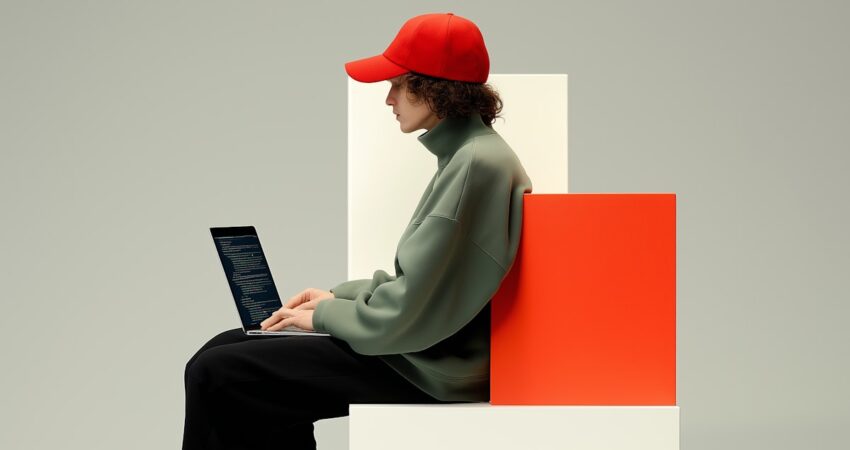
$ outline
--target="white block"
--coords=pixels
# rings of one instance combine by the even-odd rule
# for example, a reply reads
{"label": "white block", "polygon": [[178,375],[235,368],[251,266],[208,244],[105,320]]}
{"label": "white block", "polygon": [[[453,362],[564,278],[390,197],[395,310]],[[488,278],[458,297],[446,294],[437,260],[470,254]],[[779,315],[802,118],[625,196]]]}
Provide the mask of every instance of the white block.
{"label": "white block", "polygon": [[679,450],[679,406],[494,406],[487,403],[469,403],[465,404],[363,404],[349,405],[349,450],[431,450],[440,449],[537,450],[568,449],[595,450]]}
{"label": "white block", "polygon": [[[348,78],[348,279],[371,278],[375,270],[382,269],[394,275],[393,257],[400,237],[430,179],[437,170],[437,159],[416,139],[425,129],[403,134],[390,106],[385,103],[390,86],[389,82],[361,83]],[[534,193],[566,193],[568,184],[567,74],[490,74],[488,83],[500,92],[504,104],[503,119],[497,119],[493,126],[517,154],[532,181]]]}

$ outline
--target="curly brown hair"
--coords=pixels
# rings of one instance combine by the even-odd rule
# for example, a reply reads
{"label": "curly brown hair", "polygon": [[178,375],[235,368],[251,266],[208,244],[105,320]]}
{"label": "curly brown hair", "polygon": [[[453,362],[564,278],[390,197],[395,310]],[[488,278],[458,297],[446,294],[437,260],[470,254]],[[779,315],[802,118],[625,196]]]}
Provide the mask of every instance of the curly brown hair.
{"label": "curly brown hair", "polygon": [[491,128],[496,118],[501,116],[503,104],[498,92],[491,86],[486,83],[465,82],[432,77],[424,74],[409,72],[401,77],[402,82],[406,85],[409,99],[414,103],[425,101],[429,107],[440,119],[448,117],[466,117],[476,112],[480,114],[484,123]]}

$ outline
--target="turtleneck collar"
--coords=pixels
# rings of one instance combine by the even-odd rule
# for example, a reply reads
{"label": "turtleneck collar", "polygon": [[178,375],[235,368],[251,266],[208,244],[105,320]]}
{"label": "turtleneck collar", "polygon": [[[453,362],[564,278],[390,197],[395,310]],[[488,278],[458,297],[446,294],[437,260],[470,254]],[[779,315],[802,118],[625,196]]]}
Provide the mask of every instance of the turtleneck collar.
{"label": "turtleneck collar", "polygon": [[475,113],[467,117],[448,117],[441,120],[436,126],[416,138],[432,153],[438,157],[438,169],[443,169],[458,149],[469,140],[477,136],[496,133],[496,132],[485,124],[480,114]]}

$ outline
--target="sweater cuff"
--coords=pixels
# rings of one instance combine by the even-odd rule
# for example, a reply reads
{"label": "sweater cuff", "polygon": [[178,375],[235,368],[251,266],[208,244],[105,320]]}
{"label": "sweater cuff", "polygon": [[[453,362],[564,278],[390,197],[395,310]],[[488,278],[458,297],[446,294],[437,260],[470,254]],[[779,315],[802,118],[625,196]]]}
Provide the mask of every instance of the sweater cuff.
{"label": "sweater cuff", "polygon": [[330,325],[333,321],[333,312],[336,307],[342,306],[342,304],[348,304],[349,306],[353,306],[353,302],[347,299],[335,298],[320,301],[316,306],[313,313],[312,320],[313,329],[318,332],[333,334],[329,328]]}
{"label": "sweater cuff", "polygon": [[328,290],[333,293],[336,298],[339,298],[351,300],[355,299],[359,293],[365,291],[370,287],[372,280],[371,278],[361,279],[347,281],[339,284]]}

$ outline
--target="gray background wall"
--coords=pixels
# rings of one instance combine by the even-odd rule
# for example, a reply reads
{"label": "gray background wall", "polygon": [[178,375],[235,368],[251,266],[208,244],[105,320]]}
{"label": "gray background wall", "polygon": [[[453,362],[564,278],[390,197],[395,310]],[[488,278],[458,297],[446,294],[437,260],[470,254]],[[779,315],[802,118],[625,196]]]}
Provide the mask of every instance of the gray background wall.
{"label": "gray background wall", "polygon": [[[0,280],[3,312],[0,316],[0,448],[138,449],[179,447],[183,416],[183,369],[187,358],[214,333],[236,326],[236,317],[208,232],[208,226],[256,224],[281,289],[288,296],[308,286],[327,288],[345,278],[346,100],[344,62],[382,52],[406,18],[426,12],[454,12],[478,23],[491,53],[492,73],[569,73],[570,192],[676,192],[678,196],[678,376],[683,449],[847,449],[846,424],[850,418],[846,275],[848,270],[847,123],[850,116],[848,3],[837,1],[466,2],[358,2],[144,1],[4,1],[0,2]],[[326,448],[344,448],[344,426],[319,436]]]}

